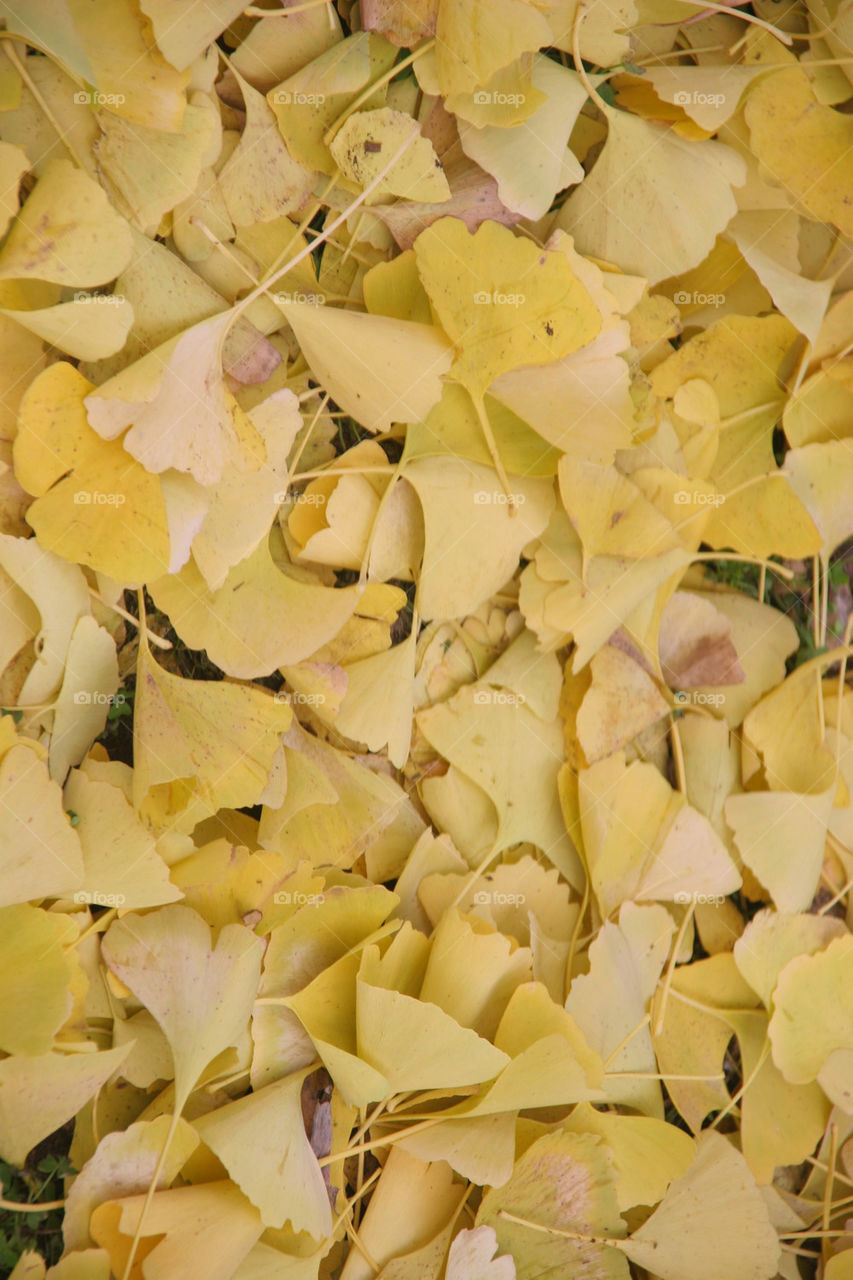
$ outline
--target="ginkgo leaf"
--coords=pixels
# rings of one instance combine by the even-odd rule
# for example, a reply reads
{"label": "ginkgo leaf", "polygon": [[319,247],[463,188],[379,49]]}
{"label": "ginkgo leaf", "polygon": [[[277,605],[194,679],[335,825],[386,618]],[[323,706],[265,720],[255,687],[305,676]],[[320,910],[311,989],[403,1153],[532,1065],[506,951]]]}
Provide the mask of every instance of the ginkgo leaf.
{"label": "ginkgo leaf", "polygon": [[717,142],[686,142],[661,126],[624,112],[608,111],[608,138],[591,174],[569,197],[559,215],[556,224],[573,235],[580,252],[614,263],[622,270],[645,276],[651,285],[696,266],[712,249],[715,239],[738,210],[732,188],[745,180],[745,166],[733,150]]}
{"label": "ginkgo leaf", "polygon": [[[359,605],[356,587],[336,590],[317,581],[305,580],[279,570],[271,554],[271,542],[277,541],[275,533],[271,539],[263,539],[252,553],[231,568],[217,590],[210,590],[193,560],[178,573],[160,577],[149,587],[156,604],[168,614],[182,640],[192,648],[205,648],[213,661],[232,677],[245,680],[268,675],[277,668],[301,662],[334,637]],[[253,618],[251,632],[243,625],[247,615]]]}
{"label": "ginkgo leaf", "polygon": [[548,23],[538,10],[520,0],[500,0],[491,4],[484,0],[462,0],[452,4],[442,0],[439,6],[436,27],[436,67],[442,93],[449,94],[470,91],[489,81],[494,73],[518,57],[520,53],[549,45],[553,36]]}
{"label": "ginkgo leaf", "polygon": [[311,192],[316,175],[291,157],[278,129],[275,116],[263,95],[238,74],[237,78],[246,108],[246,126],[238,144],[218,175],[219,188],[235,227],[250,226],[259,222],[268,222],[299,209]]}
{"label": "ginkgo leaf", "polygon": [[215,157],[220,140],[219,119],[211,101],[204,94],[193,94],[193,102],[184,107],[179,128],[166,132],[101,110],[98,117],[99,133],[95,148],[101,180],[118,211],[138,230],[149,236],[153,235],[162,218],[192,196],[207,165]]}
{"label": "ginkgo leaf", "polygon": [[79,837],[70,824],[63,806],[61,789],[49,776],[46,763],[22,741],[4,752],[0,764],[0,905],[26,902],[32,899],[63,896],[78,888],[83,880],[83,862]]}
{"label": "ginkgo leaf", "polygon": [[[152,788],[182,780],[211,810],[258,803],[266,788],[281,736],[289,728],[293,713],[287,704],[277,702],[265,691],[228,682],[185,680],[158,666],[147,647],[139,655],[134,715],[135,763],[133,784],[134,802],[137,809]],[[217,732],[218,724],[230,725],[227,739]]]}
{"label": "ginkgo leaf", "polygon": [[853,1060],[853,1021],[850,1008],[848,975],[853,964],[849,934],[834,940],[814,955],[802,954],[792,958],[780,973],[774,996],[775,1011],[770,1021],[769,1032],[774,1061],[786,1079],[794,1083],[804,1083],[816,1079],[833,1103],[846,1113],[851,1110],[850,1065]]}
{"label": "ginkgo leaf", "polygon": [[17,217],[0,255],[0,279],[30,278],[50,281],[73,288],[85,288],[106,283],[115,278],[127,264],[131,255],[130,228],[112,207],[102,189],[89,175],[66,160],[54,160],[39,180]]}
{"label": "ginkgo leaf", "polygon": [[781,186],[815,218],[835,223],[844,235],[853,235],[853,216],[850,211],[846,178],[846,160],[853,137],[853,125],[844,115],[818,102],[805,70],[791,66],[763,79],[751,90],[744,112],[750,132],[750,142],[764,176],[773,184]]}
{"label": "ginkgo leaf", "polygon": [[70,767],[80,763],[99,734],[103,731],[111,703],[119,687],[118,663],[113,637],[91,617],[85,616],[78,620],[69,645],[63,682],[55,703],[53,726],[49,749],[50,776],[60,782],[64,780]]}
{"label": "ginkgo leaf", "polygon": [[[399,992],[382,988],[360,978],[358,982],[357,1027],[359,1056],[387,1079],[392,1090],[452,1088],[493,1079],[508,1062],[507,1056],[473,1031],[461,1025],[436,1005]],[[370,948],[363,953],[367,959]]]}
{"label": "ginkgo leaf", "polygon": [[[451,1168],[441,1161],[427,1163],[398,1148],[392,1147],[360,1227],[360,1234],[372,1258],[380,1260],[387,1279],[402,1280],[406,1274],[438,1275],[448,1248],[463,1193],[462,1187],[453,1177]],[[357,1251],[351,1251],[342,1271],[341,1280],[367,1280],[366,1260]],[[417,1258],[418,1247],[440,1234],[439,1248],[419,1266]]]}
{"label": "ginkgo leaf", "polygon": [[228,925],[220,932],[215,946],[211,946],[210,930],[200,916],[188,908],[174,904],[148,916],[129,915],[109,926],[101,951],[109,967],[156,1018],[170,1045],[175,1066],[175,1106],[180,1113],[204,1069],[230,1045],[236,1045],[245,1034],[260,977],[262,942],[241,925]]}
{"label": "ginkgo leaf", "polygon": [[262,439],[226,387],[221,365],[222,344],[233,317],[228,312],[197,324],[86,396],[85,401],[89,424],[108,441],[133,424],[122,440],[124,448],[153,474],[172,468],[188,473],[202,485],[216,484],[222,477],[227,461],[241,471],[254,471],[263,463],[265,452]]}
{"label": "ginkgo leaf", "polygon": [[97,903],[101,900],[118,902],[126,910],[146,908],[176,901],[182,896],[180,889],[170,881],[168,868],[158,848],[158,839],[140,823],[120,788],[105,781],[90,779],[81,771],[73,771],[64,788],[65,802],[79,820],[75,829],[80,841],[84,868],[82,880],[84,900]]}
{"label": "ginkgo leaf", "polygon": [[581,180],[583,173],[582,165],[568,148],[569,137],[588,93],[575,73],[542,55],[535,55],[531,75],[533,86],[545,95],[545,100],[533,114],[513,128],[464,126],[460,129],[460,142],[466,153],[497,180],[500,198],[508,208],[531,219],[542,217],[548,210],[557,192]]}
{"label": "ginkgo leaf", "polygon": [[669,713],[669,707],[651,679],[639,664],[621,650],[607,644],[591,661],[592,685],[585,696],[577,715],[577,734],[587,760],[591,764],[624,746],[639,733]]}
{"label": "ginkgo leaf", "polygon": [[287,458],[295,438],[303,424],[296,397],[290,390],[284,388],[275,392],[249,412],[250,421],[263,440],[266,456],[264,465],[257,470],[245,473],[229,470],[209,493],[207,508],[200,528],[192,539],[192,556],[210,589],[215,591],[222,587],[231,568],[245,559],[264,541],[287,486]]}
{"label": "ginkgo leaf", "polygon": [[781,1250],[763,1198],[742,1157],[722,1134],[711,1132],[697,1139],[697,1157],[689,1170],[672,1184],[654,1214],[621,1246],[628,1257],[639,1266],[652,1267],[662,1280],[711,1280],[723,1272],[750,1280],[767,1280],[776,1275]]}
{"label": "ginkgo leaf", "polygon": [[853,472],[853,440],[840,440],[806,445],[799,449],[790,450],[786,458],[786,467],[791,477],[792,489],[809,512],[822,538],[821,552],[826,558],[849,536],[851,528],[851,515],[846,499]]}
{"label": "ginkgo leaf", "polygon": [[[152,1179],[170,1126],[170,1117],[160,1116],[150,1120],[133,1123],[127,1129],[106,1134],[98,1145],[97,1149],[75,1178],[68,1195],[63,1221],[63,1234],[66,1250],[84,1249],[92,1243],[89,1228],[90,1217],[95,1208],[105,1201],[146,1190]],[[180,1120],[170,1143],[157,1184],[158,1189],[169,1186],[199,1143],[198,1136],[186,1121]]]}
{"label": "ginkgo leaf", "polygon": [[0,1157],[20,1168],[34,1146],[74,1116],[88,1100],[101,1088],[127,1057],[130,1046],[124,1045],[100,1052],[69,1054],[55,1052],[32,1057],[11,1056],[0,1061]]}
{"label": "ginkgo leaf", "polygon": [[743,935],[734,945],[733,952],[736,964],[742,975],[761,998],[766,1007],[770,1009],[778,977],[789,961],[800,955],[810,955],[823,950],[834,939],[845,934],[844,924],[831,916],[804,914],[793,915],[768,909],[760,912],[751,919]]}
{"label": "ginkgo leaf", "polygon": [[[606,922],[589,948],[590,972],[574,977],[565,1006],[592,1047],[611,1070],[643,1073],[656,1071],[655,1053],[648,1027],[642,1023],[669,950],[674,927],[671,915],[661,906],[640,906],[625,902],[619,910],[618,924]],[[611,1101],[621,1101],[659,1119],[663,1115],[659,1083],[653,1079],[609,1079],[605,1078],[604,1086]]]}
{"label": "ginkgo leaf", "polygon": [[[64,3],[59,11],[51,0],[27,0],[23,3],[9,3],[7,27],[24,38],[35,37],[37,47],[49,51],[84,83],[94,85],[113,111],[128,118],[143,121],[160,130],[178,129],[186,102],[184,91],[190,76],[180,74],[167,64],[153,46],[140,18],[139,8],[129,0],[98,0],[93,4]],[[100,100],[97,95],[85,94],[86,103]],[[49,65],[54,65],[52,59],[43,59]]]}
{"label": "ginkgo leaf", "polygon": [[20,425],[14,448],[15,471],[22,485],[37,497],[27,515],[41,545],[76,563],[86,564],[120,581],[138,583],[166,569],[169,562],[169,531],[160,483],[116,441],[103,441],[88,425],[83,399],[94,389],[71,365],[60,361],[44,371],[30,386],[21,404]]}
{"label": "ginkgo leaf", "polygon": [[452,351],[441,331],[433,326],[300,303],[288,303],[282,308],[314,373],[337,402],[370,432],[387,431],[394,422],[415,422],[424,419],[441,395],[441,379],[451,365]]}
{"label": "ginkgo leaf", "polygon": [[[371,80],[380,79],[393,65],[398,51],[387,40],[363,30],[354,32],[345,38],[333,41],[305,63],[289,70],[285,79],[266,95],[276,115],[279,129],[291,154],[305,166],[330,174],[334,171],[335,165],[325,140],[327,132],[349,108]],[[384,104],[384,90],[367,98],[367,106],[378,107]]]}
{"label": "ginkgo leaf", "polygon": [[834,785],[827,790],[814,796],[778,791],[759,791],[730,796],[725,806],[726,820],[732,829],[736,846],[744,862],[770,892],[779,911],[791,913],[808,909],[817,887],[823,861],[828,822],[836,790]]}
{"label": "ginkgo leaf", "polygon": [[70,1012],[72,1000],[71,981],[74,970],[73,955],[67,955],[63,949],[74,942],[74,926],[67,917],[58,916],[28,905],[21,904],[0,909],[0,1022],[0,1047],[7,1053],[31,1058],[48,1053],[54,1048],[54,1037]]}
{"label": "ginkgo leaf", "polygon": [[412,730],[412,685],[414,674],[416,636],[413,631],[408,639],[385,653],[380,653],[345,666],[347,690],[335,719],[335,726],[339,732],[358,742],[364,742],[373,752],[387,745],[389,760],[399,768],[404,765],[409,753]]}
{"label": "ginkgo leaf", "polygon": [[103,1202],[92,1214],[90,1231],[95,1241],[109,1252],[113,1271],[121,1271],[136,1233],[142,1235],[145,1270],[153,1280],[177,1280],[189,1254],[211,1280],[229,1280],[265,1229],[258,1212],[231,1181],[222,1179],[196,1186],[189,1185],[156,1192],[149,1205],[144,1194]]}
{"label": "ginkgo leaf", "polygon": [[553,488],[547,480],[514,478],[514,504],[511,508],[494,469],[448,456],[416,459],[406,469],[406,478],[417,492],[424,513],[425,551],[420,576],[419,608],[424,619],[449,618],[472,612],[513,574],[524,546],[543,531],[554,506]]}
{"label": "ginkgo leaf", "polygon": [[515,1115],[509,1113],[443,1120],[441,1124],[414,1134],[408,1138],[399,1140],[399,1147],[426,1162],[443,1161],[462,1176],[480,1184],[499,1186],[504,1184],[511,1176],[515,1152]]}
{"label": "ginkgo leaf", "polygon": [[410,134],[416,135],[416,142],[408,148],[375,189],[378,195],[391,195],[414,201],[441,202],[449,198],[450,190],[441,164],[429,139],[423,136],[411,116],[387,107],[375,110],[358,112],[350,116],[336,133],[330,144],[330,151],[344,176],[357,185],[365,186],[380,174],[391,156],[399,149]]}
{"label": "ginkgo leaf", "polygon": [[499,819],[496,850],[527,840],[536,844],[571,883],[577,884],[580,872],[576,854],[565,831],[554,785],[563,757],[562,733],[558,721],[542,721],[514,696],[466,686],[450,701],[424,710],[417,715],[417,725],[437,751],[486,792],[495,805]]}
{"label": "ginkgo leaf", "polygon": [[134,319],[133,308],[127,299],[119,296],[87,294],[57,306],[27,309],[4,308],[2,313],[22,325],[47,342],[77,359],[91,361],[114,355],[123,348]]}
{"label": "ginkgo leaf", "polygon": [[[356,1027],[356,981],[361,958],[357,951],[353,950],[325,968],[305,987],[295,995],[287,996],[283,1003],[296,1014],[345,1101],[351,1106],[362,1106],[386,1096],[391,1090],[389,1081],[358,1047]],[[443,1018],[443,1026],[450,1025],[452,1032],[463,1031],[436,1009],[436,1014]],[[468,1032],[467,1044],[480,1045],[479,1038]],[[495,1050],[483,1042],[484,1051]]]}
{"label": "ginkgo leaf", "polygon": [[[594,1280],[628,1280],[627,1262],[616,1250],[601,1243],[602,1236],[619,1240],[625,1233],[625,1225],[618,1212],[614,1171],[609,1152],[596,1136],[556,1131],[535,1141],[517,1161],[510,1181],[505,1186],[487,1191],[477,1215],[476,1223],[493,1227],[501,1250],[513,1256],[519,1280],[532,1280],[535,1275],[553,1280],[577,1270]],[[522,1218],[536,1226],[524,1225],[512,1219]]]}
{"label": "ginkgo leaf", "polygon": [[331,1232],[332,1220],[326,1186],[304,1129],[301,1101],[302,1084],[308,1072],[302,1070],[195,1121],[196,1131],[227,1168],[230,1176],[258,1209],[266,1226],[281,1227],[289,1220],[294,1231],[306,1231],[318,1240]]}
{"label": "ginkgo leaf", "polygon": [[446,1280],[516,1280],[515,1264],[511,1255],[502,1254],[495,1257],[499,1247],[496,1234],[492,1226],[482,1225],[472,1230],[464,1229],[455,1237],[448,1255],[446,1273]]}
{"label": "ginkgo leaf", "polygon": [[536,246],[496,223],[486,222],[471,236],[461,219],[450,218],[438,220],[418,237],[414,247],[419,273],[442,326],[457,349],[452,373],[475,396],[480,396],[498,375],[521,365],[543,364],[567,355],[597,336],[601,320],[589,294],[573,273],[565,255],[539,251]]}

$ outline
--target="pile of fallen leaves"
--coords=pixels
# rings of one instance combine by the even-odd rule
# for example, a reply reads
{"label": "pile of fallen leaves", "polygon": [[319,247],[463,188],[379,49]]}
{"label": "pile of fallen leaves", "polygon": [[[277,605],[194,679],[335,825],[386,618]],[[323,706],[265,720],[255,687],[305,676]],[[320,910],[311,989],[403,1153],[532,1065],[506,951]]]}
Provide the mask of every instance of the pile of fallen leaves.
{"label": "pile of fallen leaves", "polygon": [[[224,0],[4,0],[0,36],[0,1145],[4,1222],[61,1221],[14,1265],[14,1280],[627,1280],[851,1280],[853,1259],[853,725],[845,543],[853,534],[853,11],[849,0],[758,0],[740,9],[690,0],[296,0],[281,9]],[[801,584],[810,633],[786,616],[785,591]]]}

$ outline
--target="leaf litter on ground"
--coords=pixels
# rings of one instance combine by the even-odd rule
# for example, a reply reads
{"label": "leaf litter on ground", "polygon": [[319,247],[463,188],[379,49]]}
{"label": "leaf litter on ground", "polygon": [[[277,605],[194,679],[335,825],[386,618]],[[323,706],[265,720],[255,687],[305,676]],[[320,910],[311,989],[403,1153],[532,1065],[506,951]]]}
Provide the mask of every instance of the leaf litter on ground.
{"label": "leaf litter on ground", "polygon": [[853,25],[845,3],[727,6],[692,0],[291,0],[280,7],[188,0],[8,0],[0,28],[0,955],[0,1260],[15,1280],[560,1280],[568,1275],[645,1280],[837,1280],[853,1273],[849,1201],[853,1135],[853,693],[849,686],[853,517]]}

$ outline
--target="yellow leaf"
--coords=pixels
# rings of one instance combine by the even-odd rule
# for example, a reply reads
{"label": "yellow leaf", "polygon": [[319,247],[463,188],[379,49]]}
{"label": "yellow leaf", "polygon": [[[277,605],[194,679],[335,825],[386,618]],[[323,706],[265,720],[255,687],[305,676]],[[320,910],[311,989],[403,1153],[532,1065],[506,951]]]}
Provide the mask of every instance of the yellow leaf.
{"label": "yellow leaf", "polygon": [[291,157],[278,129],[275,116],[263,95],[238,74],[237,78],[246,108],[246,125],[237,146],[219,173],[219,186],[234,227],[251,226],[256,223],[268,222],[298,210],[311,193],[316,175]]}
{"label": "yellow leaf", "polygon": [[544,364],[569,354],[594,338],[600,329],[600,316],[588,292],[577,278],[564,254],[544,251],[496,223],[487,220],[472,236],[461,219],[443,218],[434,223],[414,242],[418,271],[442,326],[458,351],[451,373],[478,398],[498,375],[522,365]]}
{"label": "yellow leaf", "polygon": [[83,878],[83,864],[80,842],[66,815],[59,786],[49,778],[46,764],[22,742],[4,753],[0,765],[0,905],[26,902],[31,899],[63,896],[78,888]]}
{"label": "yellow leaf", "polygon": [[142,1246],[137,1257],[143,1259],[145,1280],[178,1280],[190,1255],[208,1280],[229,1280],[264,1230],[263,1222],[255,1209],[231,1181],[223,1179],[197,1186],[189,1185],[157,1192],[143,1215],[147,1195],[141,1194],[102,1203],[92,1213],[91,1232],[96,1242],[109,1252],[113,1273],[121,1274],[128,1256],[131,1242],[141,1225]]}
{"label": "yellow leaf", "polygon": [[223,341],[233,318],[229,312],[193,326],[177,338],[166,343],[86,396],[85,402],[89,423],[104,439],[112,440],[133,423],[123,440],[125,450],[140,461],[147,471],[157,474],[170,468],[189,473],[199,484],[208,486],[218,483],[229,463],[241,472],[257,470],[266,458],[263,440],[226,387],[221,362]]}
{"label": "yellow leaf", "polygon": [[598,1135],[610,1150],[613,1156],[618,1206],[621,1213],[637,1205],[655,1204],[662,1198],[671,1182],[686,1173],[695,1155],[695,1142],[673,1124],[647,1117],[630,1116],[596,1111],[589,1103],[579,1103],[564,1124],[565,1131],[579,1134],[590,1133]]}
{"label": "yellow leaf", "polygon": [[774,185],[780,186],[815,219],[834,223],[843,235],[853,235],[853,212],[850,207],[850,149],[853,144],[853,123],[844,114],[818,102],[805,70],[792,66],[768,76],[751,90],[744,111],[752,148],[758,160],[763,176]]}
{"label": "yellow leaf", "polygon": [[15,470],[21,484],[37,497],[27,514],[41,545],[76,563],[85,564],[121,582],[138,583],[167,569],[169,561],[169,535],[165,507],[159,479],[151,475],[116,441],[104,441],[89,427],[83,400],[93,388],[71,364],[58,361],[33,380],[21,403],[19,431],[14,446]]}
{"label": "yellow leaf", "polygon": [[592,686],[585,696],[577,715],[577,735],[587,761],[592,764],[624,746],[646,728],[668,714],[669,707],[650,677],[639,664],[621,650],[607,644],[591,660]]}
{"label": "yellow leaf", "polygon": [[538,49],[551,43],[552,33],[547,21],[535,6],[522,0],[441,0],[436,25],[436,66],[442,94],[463,93],[475,89],[490,80],[494,73],[516,59],[520,53]]}
{"label": "yellow leaf", "polygon": [[121,979],[156,1019],[170,1044],[175,1066],[175,1107],[179,1113],[205,1068],[230,1045],[238,1045],[246,1032],[259,982],[262,942],[241,925],[228,925],[221,931],[213,948],[209,929],[199,915],[184,906],[172,905],[146,916],[129,915],[112,923],[104,938],[101,952],[112,973]]}
{"label": "yellow leaf", "polygon": [[827,834],[827,826],[836,790],[835,783],[825,791],[811,796],[779,791],[762,791],[730,796],[725,806],[725,818],[734,833],[734,841],[743,860],[770,893],[777,908],[784,912],[806,911],[810,906],[819,882]]}
{"label": "yellow leaf", "polygon": [[592,171],[565,203],[555,224],[574,235],[578,251],[614,263],[619,269],[646,277],[651,285],[696,266],[711,250],[716,238],[738,210],[731,187],[743,184],[746,166],[732,149],[716,142],[686,142],[665,128],[625,112],[607,111],[609,137]]}
{"label": "yellow leaf", "polygon": [[417,459],[406,467],[406,478],[417,492],[424,513],[425,549],[419,584],[419,609],[425,619],[461,617],[475,610],[513,575],[525,545],[543,532],[554,505],[553,485],[548,480],[516,477],[512,479],[514,506],[510,507],[496,472],[492,468],[448,456]]}
{"label": "yellow leaf", "polygon": [[354,313],[335,308],[292,302],[281,305],[288,322],[292,327],[314,374],[339,405],[371,432],[388,431],[394,422],[421,422],[441,396],[441,379],[451,365],[452,351],[441,331],[433,326],[383,316]]}
{"label": "yellow leaf", "polygon": [[[164,1115],[151,1120],[136,1122],[125,1129],[108,1133],[102,1138],[95,1152],[75,1177],[67,1198],[63,1220],[63,1234],[66,1250],[85,1249],[92,1244],[89,1228],[90,1215],[99,1204],[116,1197],[145,1191],[151,1181],[172,1120]],[[171,1141],[158,1182],[158,1189],[169,1185],[198,1145],[198,1136],[186,1121],[181,1120]]]}
{"label": "yellow leaf", "polygon": [[178,900],[182,896],[180,889],[172,883],[156,838],[140,823],[120,788],[105,781],[88,779],[83,772],[74,770],[68,780],[64,792],[65,803],[80,819],[76,828],[83,854],[83,900],[97,904],[102,900],[115,903],[127,910],[147,908]]}
{"label": "yellow leaf", "polygon": [[118,665],[114,639],[91,617],[82,617],[77,622],[68,649],[64,679],[54,707],[54,717],[49,749],[50,776],[60,782],[64,781],[70,767],[80,763],[105,726],[109,708],[119,686]]}
{"label": "yellow leaf", "polygon": [[[567,145],[578,115],[587,97],[587,92],[576,73],[538,53],[533,60],[532,85],[545,96],[541,106],[515,127],[463,125],[460,129],[460,142],[464,151],[497,180],[500,198],[509,209],[530,219],[538,219],[547,213],[557,192],[580,181],[584,177],[582,166]],[[484,95],[474,94],[475,101]]]}
{"label": "yellow leaf", "polygon": [[67,917],[53,915],[34,907],[22,904],[0,908],[0,1047],[7,1053],[29,1058],[50,1052],[54,1046],[54,1037],[70,1013],[72,1000],[71,985],[75,957],[63,950],[75,941],[75,927]]}
{"label": "yellow leaf", "polygon": [[0,255],[0,279],[31,279],[51,281],[72,288],[84,288],[104,284],[116,277],[129,261],[132,251],[130,230],[123,218],[114,211],[100,186],[82,170],[74,167],[69,160],[55,160],[48,167],[20,211]]}
{"label": "yellow leaf", "polygon": [[[239,807],[258,803],[265,791],[281,737],[291,724],[292,709],[258,688],[224,682],[183,679],[157,666],[146,646],[139,655],[134,713],[135,760],[133,788],[136,809],[152,789],[184,779],[193,794],[214,811],[221,807]],[[225,723],[230,728],[226,737],[218,729]]]}
{"label": "yellow leaf", "polygon": [[23,1166],[32,1148],[74,1116],[121,1065],[129,1051],[129,1046],[121,1046],[103,1052],[70,1054],[50,1053],[33,1058],[13,1056],[0,1061],[0,1157],[18,1167]]}
{"label": "yellow leaf", "polygon": [[448,1254],[446,1280],[516,1280],[515,1263],[510,1255],[494,1256],[498,1249],[497,1235],[492,1227],[482,1225],[472,1230],[462,1229],[455,1238]]}
{"label": "yellow leaf", "polygon": [[135,122],[102,110],[98,114],[99,135],[96,146],[99,175],[117,210],[137,229],[152,238],[163,217],[194,194],[205,166],[215,157],[221,136],[218,112],[209,98],[199,94],[183,111],[179,127],[172,133],[152,127],[150,121]]}
{"label": "yellow leaf", "polygon": [[742,1156],[720,1133],[712,1132],[697,1138],[697,1155],[690,1169],[672,1184],[654,1214],[623,1244],[624,1253],[639,1266],[652,1267],[662,1280],[715,1280],[722,1273],[751,1280],[768,1280],[777,1274],[780,1250],[777,1234],[769,1218],[768,1209]]}
{"label": "yellow leaf", "polygon": [[413,133],[418,138],[404,153],[375,190],[378,196],[395,196],[409,200],[439,203],[450,198],[450,189],[441,163],[430,140],[421,133],[415,120],[404,112],[381,108],[376,110],[356,112],[345,121],[330,143],[330,151],[344,177],[364,188],[387,166],[388,160]]}
{"label": "yellow leaf", "polygon": [[[246,680],[268,675],[279,667],[301,662],[336,635],[359,604],[355,586],[336,590],[317,581],[303,580],[280,570],[271,556],[270,540],[264,538],[253,552],[231,568],[217,590],[209,589],[194,561],[189,561],[179,573],[158,578],[149,588],[156,604],[172,618],[177,632],[188,647],[206,649],[212,661],[233,677]],[[279,541],[276,533],[272,535],[273,544]]]}
{"label": "yellow leaf", "polygon": [[195,1130],[222,1162],[235,1182],[258,1209],[265,1226],[281,1228],[287,1220],[294,1232],[306,1231],[318,1240],[327,1236],[332,1230],[332,1217],[325,1182],[305,1132],[301,1102],[302,1086],[308,1072],[301,1070],[195,1120]]}
{"label": "yellow leaf", "polygon": [[[532,1280],[537,1276],[584,1274],[596,1280],[628,1280],[628,1264],[618,1251],[600,1243],[599,1236],[619,1240],[625,1233],[625,1225],[618,1211],[614,1170],[610,1153],[596,1136],[558,1130],[535,1141],[517,1161],[510,1181],[504,1187],[487,1190],[476,1217],[477,1225],[493,1226],[501,1250],[511,1254],[516,1264],[518,1280]],[[541,1232],[504,1217],[504,1212],[546,1228]],[[549,1234],[549,1226],[564,1234]],[[597,1237],[587,1243],[582,1236]],[[574,1232],[582,1238],[570,1238]]]}

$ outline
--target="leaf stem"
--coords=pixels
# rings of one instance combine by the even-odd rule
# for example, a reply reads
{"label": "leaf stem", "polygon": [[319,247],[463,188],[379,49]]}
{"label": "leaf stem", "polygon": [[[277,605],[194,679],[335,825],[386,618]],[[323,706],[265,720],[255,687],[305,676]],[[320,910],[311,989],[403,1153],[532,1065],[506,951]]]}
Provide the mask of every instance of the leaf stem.
{"label": "leaf stem", "polygon": [[[34,82],[14,47],[9,43],[2,46],[6,56],[13,66],[56,133],[74,163],[85,172],[87,167],[62,128]],[[10,41],[22,39],[8,32],[0,32],[0,40]],[[52,59],[50,52],[43,51]],[[28,39],[25,43],[32,43]]]}
{"label": "leaf stem", "polygon": [[66,1202],[64,1199],[34,1203],[27,1203],[10,1201],[0,1196],[0,1210],[12,1212],[31,1213],[45,1212],[65,1207]]}

